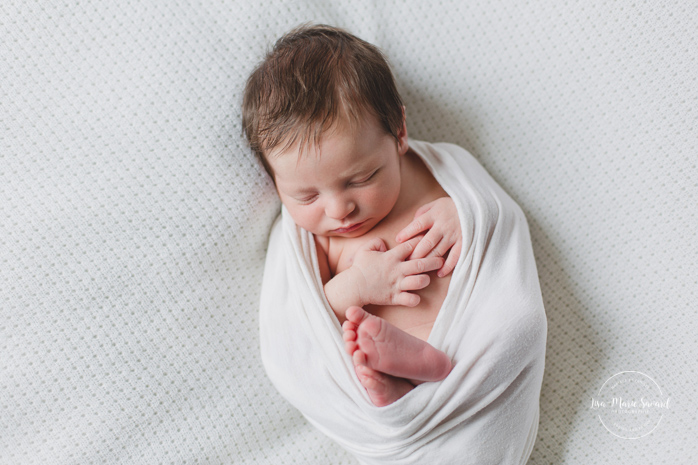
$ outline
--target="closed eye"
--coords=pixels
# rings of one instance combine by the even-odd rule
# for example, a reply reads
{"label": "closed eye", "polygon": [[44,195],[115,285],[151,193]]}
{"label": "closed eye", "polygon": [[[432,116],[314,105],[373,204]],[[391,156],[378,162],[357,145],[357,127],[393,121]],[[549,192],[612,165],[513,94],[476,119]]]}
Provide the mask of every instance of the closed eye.
{"label": "closed eye", "polygon": [[366,183],[372,179],[380,170],[381,169],[378,169],[373,172],[367,176],[363,178],[356,181],[352,181],[349,185],[360,185]]}
{"label": "closed eye", "polygon": [[305,197],[300,198],[296,198],[296,201],[301,204],[306,205],[311,203],[317,199],[317,194],[313,194]]}

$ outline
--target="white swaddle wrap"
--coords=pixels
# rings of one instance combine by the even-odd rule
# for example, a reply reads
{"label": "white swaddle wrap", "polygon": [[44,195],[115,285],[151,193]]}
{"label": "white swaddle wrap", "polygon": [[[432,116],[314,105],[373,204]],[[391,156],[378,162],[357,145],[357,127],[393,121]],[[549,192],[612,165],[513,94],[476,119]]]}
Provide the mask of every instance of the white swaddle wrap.
{"label": "white swaddle wrap", "polygon": [[267,374],[280,393],[315,426],[348,450],[364,464],[521,464],[527,461],[534,443],[538,425],[539,397],[543,374],[547,325],[527,223],[521,210],[468,152],[452,144],[432,144],[410,140],[409,145],[424,161],[458,208],[464,240],[462,252],[428,342],[448,355],[455,366],[444,381],[421,384],[393,404],[375,408],[356,377],[350,356],[345,353],[341,327],[325,297],[319,271],[313,235],[295,225],[285,208],[272,228],[263,280],[260,317],[262,358]]}

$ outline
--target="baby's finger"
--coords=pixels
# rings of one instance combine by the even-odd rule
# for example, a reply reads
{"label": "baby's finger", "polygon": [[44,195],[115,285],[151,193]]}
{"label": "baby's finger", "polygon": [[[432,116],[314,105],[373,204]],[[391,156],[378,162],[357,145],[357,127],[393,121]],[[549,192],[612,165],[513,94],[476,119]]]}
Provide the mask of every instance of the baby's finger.
{"label": "baby's finger", "polygon": [[438,256],[445,257],[454,244],[449,238],[442,237],[440,242],[435,246],[427,256]]}
{"label": "baby's finger", "polygon": [[410,260],[401,264],[401,269],[399,270],[407,276],[412,275],[417,275],[440,269],[444,264],[444,257],[428,257],[426,258]]}
{"label": "baby's finger", "polygon": [[398,245],[392,249],[387,252],[387,253],[395,255],[398,260],[403,261],[412,253],[419,242],[423,236],[417,236],[403,243]]}
{"label": "baby's finger", "polygon": [[433,220],[432,218],[421,216],[423,217],[416,218],[409,224],[398,233],[396,237],[396,242],[402,242],[408,239],[413,237],[418,234],[431,228],[433,224]]}
{"label": "baby's finger", "polygon": [[371,238],[373,239],[368,240],[361,244],[358,250],[383,252],[387,251],[387,247],[384,241],[377,237]]}
{"label": "baby's finger", "polygon": [[429,275],[423,274],[413,275],[403,278],[400,284],[400,290],[405,291],[411,291],[423,289],[429,285],[430,279]]}
{"label": "baby's finger", "polygon": [[408,307],[414,307],[418,305],[420,301],[420,296],[406,292],[402,292],[395,297],[394,302],[396,305],[400,305]]}
{"label": "baby's finger", "polygon": [[459,258],[461,251],[461,244],[457,243],[452,247],[446,260],[443,266],[437,273],[437,277],[444,277],[451,273],[454,270]]}
{"label": "baby's finger", "polygon": [[429,253],[431,252],[442,242],[443,236],[440,232],[433,229],[426,234],[415,248],[413,252],[410,257],[410,259],[414,259],[423,258],[429,255],[434,255]]}

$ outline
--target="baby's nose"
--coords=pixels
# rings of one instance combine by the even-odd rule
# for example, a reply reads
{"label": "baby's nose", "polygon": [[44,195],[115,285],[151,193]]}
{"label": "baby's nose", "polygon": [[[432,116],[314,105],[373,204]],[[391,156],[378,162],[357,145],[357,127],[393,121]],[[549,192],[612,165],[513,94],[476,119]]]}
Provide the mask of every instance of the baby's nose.
{"label": "baby's nose", "polygon": [[340,220],[346,217],[355,210],[355,205],[352,201],[348,200],[341,199],[337,199],[329,204],[326,209],[326,213],[330,218]]}

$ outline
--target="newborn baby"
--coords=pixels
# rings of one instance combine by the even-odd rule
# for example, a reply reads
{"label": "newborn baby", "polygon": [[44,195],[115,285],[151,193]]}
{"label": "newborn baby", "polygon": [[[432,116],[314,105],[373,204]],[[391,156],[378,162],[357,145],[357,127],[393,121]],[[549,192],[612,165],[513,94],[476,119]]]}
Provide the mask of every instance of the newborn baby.
{"label": "newborn baby", "polygon": [[545,355],[546,321],[527,223],[522,211],[470,154],[454,144],[432,144],[408,139],[403,105],[386,61],[375,47],[337,28],[309,25],[283,36],[248,79],[243,102],[243,129],[254,152],[272,178],[284,207],[271,231],[260,298],[260,350],[266,373],[279,392],[310,422],[365,464],[525,464],[535,442]]}
{"label": "newborn baby", "polygon": [[[404,110],[386,64],[375,48],[342,31],[321,26],[292,32],[282,39],[248,83],[244,119],[249,140],[259,139],[258,153],[275,182],[280,199],[297,225],[314,234],[325,296],[343,326],[347,352],[352,355],[358,377],[375,406],[389,405],[422,382],[442,380],[450,372],[451,360],[426,342],[449,286],[450,274],[458,260],[462,240],[456,207],[419,157],[409,147]],[[316,121],[318,114],[303,114],[310,106],[297,100],[294,84],[315,88],[314,97],[339,110]],[[264,131],[249,124],[265,120],[263,115],[285,111],[295,124],[277,125]],[[332,70],[312,67],[331,54],[340,42],[345,48]],[[383,82],[385,89],[370,89],[371,83]],[[368,76],[353,82],[350,78],[362,72]],[[303,137],[312,128],[313,138]],[[284,88],[284,76],[292,78]]]}

